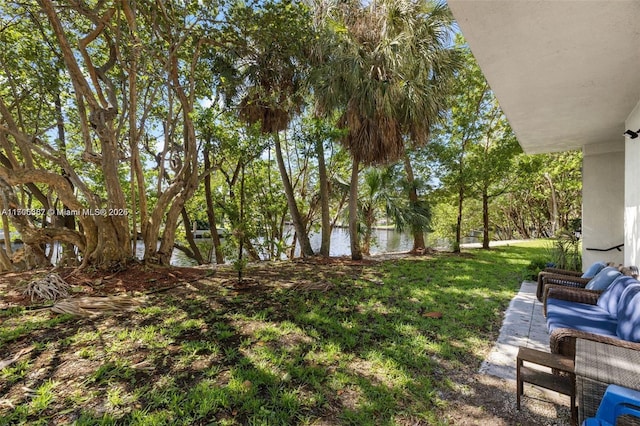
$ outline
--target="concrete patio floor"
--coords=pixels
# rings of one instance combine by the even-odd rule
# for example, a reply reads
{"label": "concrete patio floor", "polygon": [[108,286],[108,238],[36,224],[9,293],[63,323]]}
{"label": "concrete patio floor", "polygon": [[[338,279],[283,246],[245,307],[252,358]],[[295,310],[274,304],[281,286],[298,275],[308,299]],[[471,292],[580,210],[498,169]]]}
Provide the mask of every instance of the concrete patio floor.
{"label": "concrete patio floor", "polygon": [[499,336],[493,348],[481,366],[479,372],[508,380],[516,380],[516,358],[519,346],[527,347],[549,352],[549,335],[547,331],[546,322],[542,312],[542,305],[536,298],[537,283],[532,281],[524,281],[518,293],[512,300],[506,311]]}
{"label": "concrete patio floor", "polygon": [[[492,349],[480,367],[479,373],[510,383],[509,387],[516,391],[516,357],[520,346],[527,347],[549,352],[549,335],[547,331],[546,322],[542,312],[543,305],[536,298],[537,282],[529,281],[524,281],[518,293],[514,296],[505,312],[499,336]],[[569,397],[531,384],[526,384],[522,403],[523,411],[541,414],[553,421],[539,424],[570,425]],[[552,372],[548,368],[528,363],[528,367],[539,369],[548,372]],[[516,396],[515,391],[510,401],[514,409]],[[521,424],[536,424],[524,422]]]}

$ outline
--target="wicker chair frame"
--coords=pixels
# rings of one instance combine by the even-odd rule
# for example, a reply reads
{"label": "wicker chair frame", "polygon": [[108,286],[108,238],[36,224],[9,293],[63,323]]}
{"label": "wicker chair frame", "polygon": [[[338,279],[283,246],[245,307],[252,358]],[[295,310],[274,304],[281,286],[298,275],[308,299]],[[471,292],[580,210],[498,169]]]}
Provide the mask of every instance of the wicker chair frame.
{"label": "wicker chair frame", "polygon": [[[538,280],[537,297],[540,302],[546,303],[547,292],[545,288],[551,285],[580,289],[584,289],[591,279],[592,278],[582,278],[580,272],[568,271],[572,274],[561,274],[551,271],[545,270],[539,273]],[[624,267],[626,266],[618,266],[618,269],[622,274],[638,278],[638,268],[634,266]]]}
{"label": "wicker chair frame", "polygon": [[546,268],[538,274],[537,281],[538,283],[536,295],[539,301],[542,301],[542,298],[544,290],[545,281],[546,277],[567,277],[567,279],[576,278],[581,278],[582,272],[563,269],[548,267],[550,268]]}

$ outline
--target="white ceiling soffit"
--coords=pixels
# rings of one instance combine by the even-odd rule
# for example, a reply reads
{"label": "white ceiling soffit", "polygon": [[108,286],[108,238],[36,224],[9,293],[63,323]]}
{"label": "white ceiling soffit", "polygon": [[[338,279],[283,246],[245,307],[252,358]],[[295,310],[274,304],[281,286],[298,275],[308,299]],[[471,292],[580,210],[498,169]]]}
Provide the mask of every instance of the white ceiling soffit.
{"label": "white ceiling soffit", "polygon": [[640,99],[640,0],[581,1],[561,0],[449,0],[448,2],[462,32],[512,126],[523,149],[528,153],[554,152],[580,148],[584,145],[605,143],[620,144],[625,120]]}

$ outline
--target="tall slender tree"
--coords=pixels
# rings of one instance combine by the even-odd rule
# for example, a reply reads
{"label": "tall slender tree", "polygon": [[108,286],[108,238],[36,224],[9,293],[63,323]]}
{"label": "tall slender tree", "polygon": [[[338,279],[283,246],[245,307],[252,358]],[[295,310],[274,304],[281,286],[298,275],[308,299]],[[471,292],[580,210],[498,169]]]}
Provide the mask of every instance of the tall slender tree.
{"label": "tall slender tree", "polygon": [[348,130],[342,142],[352,155],[351,192],[349,202],[349,223],[352,259],[362,259],[357,230],[357,187],[360,166],[387,164],[402,159],[408,140],[417,145],[426,142],[430,125],[441,110],[439,91],[443,89],[442,71],[449,68],[446,64],[454,64],[456,55],[448,47],[447,39],[450,35],[451,15],[445,5],[419,0],[385,0],[364,5],[359,2],[340,2],[326,1],[318,4],[315,9],[322,14],[330,36],[322,41],[329,45],[315,51],[320,55],[314,59],[318,67],[314,80],[314,92],[323,111],[341,110],[340,124]]}
{"label": "tall slender tree", "polygon": [[507,175],[516,154],[521,151],[516,139],[489,86],[471,53],[466,47],[462,38],[458,37],[456,41],[465,61],[457,74],[456,82],[450,95],[451,108],[435,139],[432,152],[436,153],[436,160],[442,172],[440,178],[443,186],[455,201],[457,209],[453,250],[459,253],[463,229],[464,204],[469,197],[480,197],[482,202],[482,210],[483,248],[489,248],[489,200],[508,191],[510,186]]}
{"label": "tall slender tree", "polygon": [[470,150],[469,168],[473,177],[470,188],[473,193],[480,196],[482,200],[482,227],[483,231],[482,248],[489,249],[490,233],[490,211],[489,207],[490,201],[498,196],[511,191],[513,184],[513,180],[509,178],[509,171],[513,168],[516,155],[522,152],[520,147],[505,117],[502,113],[495,99],[493,99],[491,108],[486,111],[484,125],[483,137],[474,143]]}
{"label": "tall slender tree", "polygon": [[232,10],[230,25],[225,29],[223,38],[231,43],[223,54],[235,71],[226,92],[228,96],[239,100],[238,107],[239,117],[250,124],[259,123],[262,132],[272,135],[277,162],[283,185],[289,211],[303,255],[312,257],[313,253],[304,222],[295,198],[294,189],[284,161],[280,133],[286,129],[294,114],[300,111],[304,101],[304,80],[308,69],[306,49],[312,38],[309,13],[305,5],[287,0],[282,2],[269,1],[259,5],[235,5]]}

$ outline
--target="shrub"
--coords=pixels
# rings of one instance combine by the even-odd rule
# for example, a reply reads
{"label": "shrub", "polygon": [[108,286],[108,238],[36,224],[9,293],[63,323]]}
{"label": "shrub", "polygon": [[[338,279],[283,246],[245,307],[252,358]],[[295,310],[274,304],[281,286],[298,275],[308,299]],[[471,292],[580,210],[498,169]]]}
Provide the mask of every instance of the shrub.
{"label": "shrub", "polygon": [[575,232],[572,232],[568,230],[562,230],[557,235],[552,246],[549,250],[550,261],[558,268],[579,271],[582,269],[582,259],[580,243],[580,239]]}
{"label": "shrub", "polygon": [[551,263],[548,258],[542,257],[533,258],[527,267],[527,279],[536,280],[539,273],[541,271],[546,267],[551,266]]}

